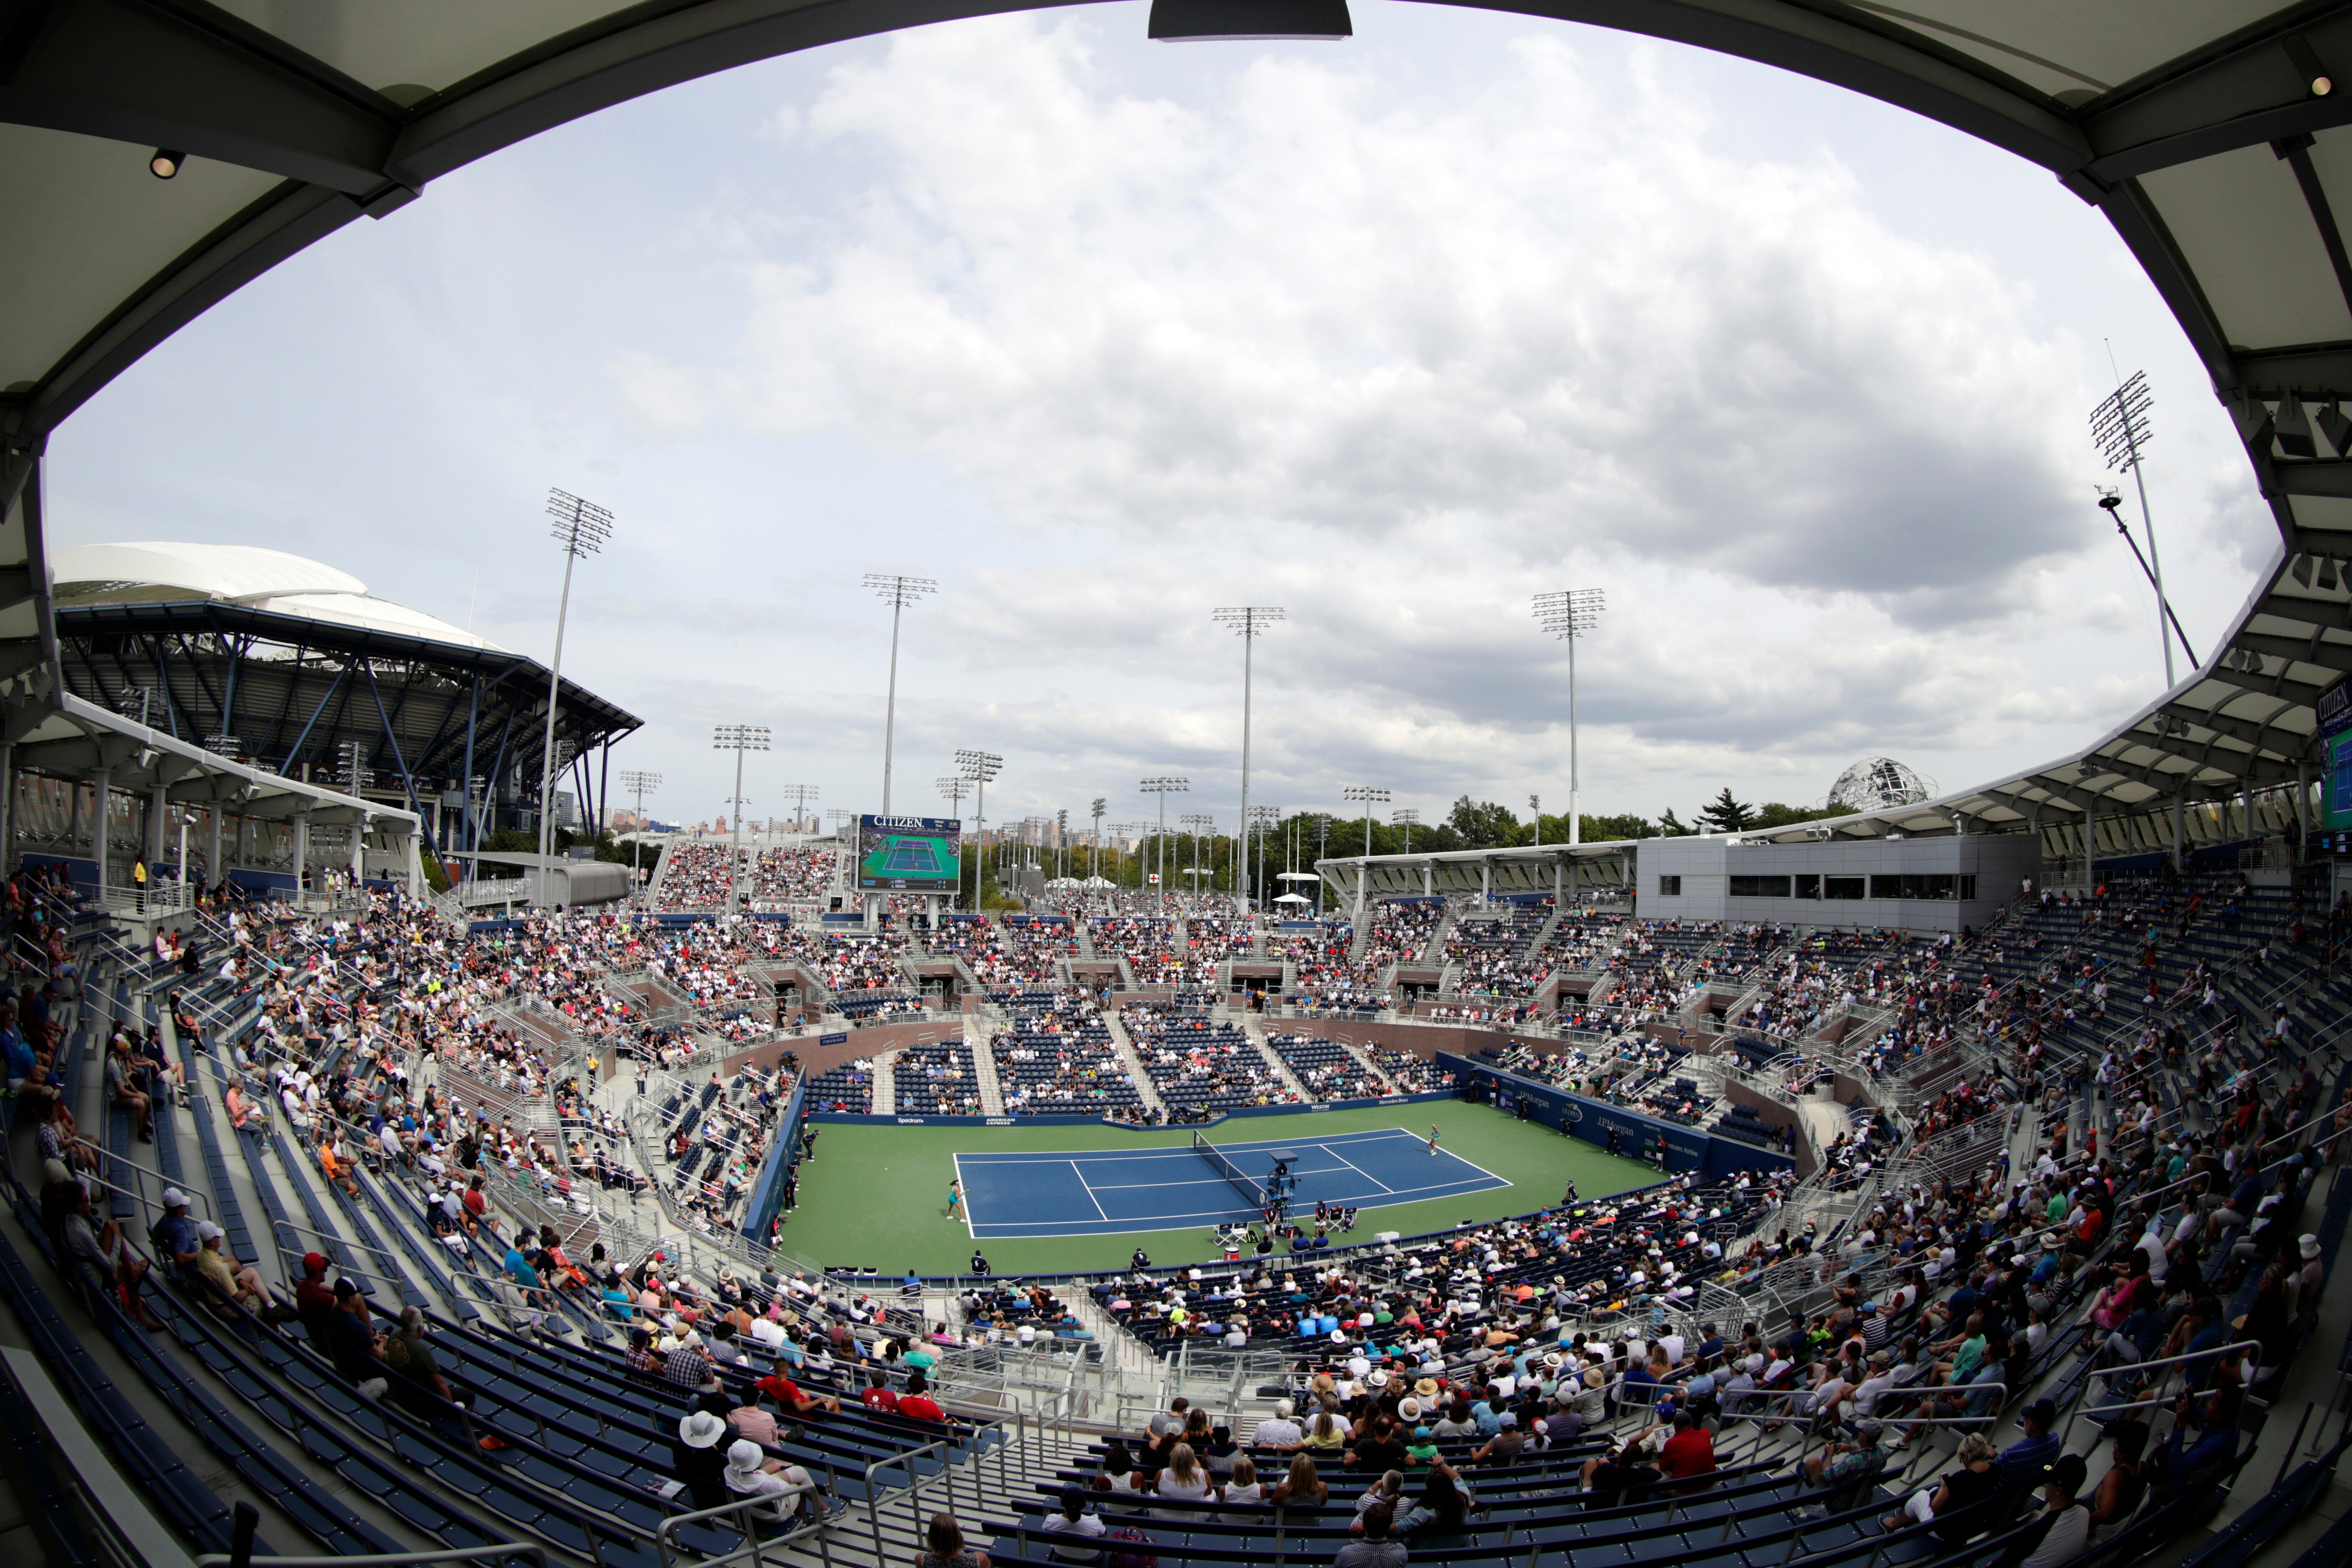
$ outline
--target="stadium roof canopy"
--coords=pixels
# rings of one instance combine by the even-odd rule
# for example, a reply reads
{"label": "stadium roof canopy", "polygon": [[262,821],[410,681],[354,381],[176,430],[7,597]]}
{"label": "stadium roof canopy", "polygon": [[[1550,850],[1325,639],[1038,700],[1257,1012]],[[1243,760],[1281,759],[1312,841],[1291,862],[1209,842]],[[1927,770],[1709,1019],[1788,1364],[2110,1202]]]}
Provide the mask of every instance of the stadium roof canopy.
{"label": "stadium roof canopy", "polygon": [[[291,777],[303,772],[346,785],[387,781],[378,795],[425,807],[447,782],[486,777],[488,796],[513,801],[498,781],[520,776],[525,795],[537,796],[548,689],[547,668],[424,613],[367,595],[365,583],[334,567],[277,551],[246,546],[152,542],[64,547],[52,552],[54,616],[65,686],[100,710],[136,710],[157,730]],[[591,753],[642,726],[636,717],[567,679],[560,685],[555,735],[561,761],[567,755],[585,818],[593,818],[605,782]],[[350,780],[347,748],[356,745],[365,779]],[[496,823],[467,817],[467,845]],[[456,834],[427,832],[436,850],[455,847]]]}
{"label": "stadium roof canopy", "polygon": [[[2074,755],[2011,780],[1837,826],[1841,833],[2021,825],[2042,809],[2119,808],[2290,782],[2310,764],[2318,692],[2352,664],[2352,611],[2340,563],[2352,554],[2352,433],[2335,405],[2352,387],[2352,264],[2336,215],[2352,206],[2351,5],[2231,0],[1915,0],[1902,8],[1826,0],[1557,0],[1489,7],[1646,33],[1788,68],[1916,111],[2014,153],[2102,210],[2167,301],[2229,409],[2279,532],[2276,553],[2210,663],[2131,723]],[[230,291],[326,236],[363,219],[392,219],[441,176],[541,131],[659,89],[763,58],[874,33],[1022,6],[971,0],[554,0],[490,6],[475,0],[305,0],[305,4],[25,0],[0,15],[0,677],[30,700],[54,660],[37,465],[47,435],[123,369]]]}

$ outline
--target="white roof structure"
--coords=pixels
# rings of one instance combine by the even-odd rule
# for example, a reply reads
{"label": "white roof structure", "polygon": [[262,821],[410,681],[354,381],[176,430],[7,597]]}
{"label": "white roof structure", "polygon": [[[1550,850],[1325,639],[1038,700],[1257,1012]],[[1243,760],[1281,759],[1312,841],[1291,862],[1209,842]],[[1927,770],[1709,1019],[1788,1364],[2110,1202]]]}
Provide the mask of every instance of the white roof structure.
{"label": "white roof structure", "polygon": [[183,542],[146,542],[60,547],[52,552],[55,602],[59,605],[211,600],[498,652],[508,650],[430,615],[369,595],[364,582],[339,569],[287,552],[254,546]]}
{"label": "white roof structure", "polygon": [[[2352,205],[2351,5],[2246,0],[1916,0],[1903,7],[1803,0],[1548,0],[1492,8],[1616,26],[1781,67],[1916,111],[2012,153],[2102,211],[2166,300],[2235,423],[2279,533],[2275,551],[2209,663],[2124,727],[2045,765],[1983,787],[1836,822],[1835,834],[2025,826],[2057,812],[2128,811],[2284,784],[2308,774],[2318,694],[2352,664],[2352,428],[2336,405],[2352,393],[2352,260],[2338,220]],[[123,369],[245,282],[360,219],[393,221],[441,176],[555,125],[731,66],[891,29],[1026,6],[988,0],[672,0],[655,5],[590,0],[484,5],[476,0],[308,0],[293,5],[111,6],[68,0],[27,10],[0,38],[0,702],[37,703],[58,689],[39,469],[47,436]]]}

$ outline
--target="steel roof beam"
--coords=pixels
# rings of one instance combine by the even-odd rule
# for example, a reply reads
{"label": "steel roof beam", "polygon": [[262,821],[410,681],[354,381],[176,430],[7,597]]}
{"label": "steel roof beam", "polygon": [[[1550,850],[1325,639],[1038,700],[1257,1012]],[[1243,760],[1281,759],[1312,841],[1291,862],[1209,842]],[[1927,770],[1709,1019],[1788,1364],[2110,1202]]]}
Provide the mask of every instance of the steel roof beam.
{"label": "steel roof beam", "polygon": [[134,0],[65,0],[21,6],[0,42],[0,121],[99,137],[146,149],[162,148],[278,175],[358,197],[372,196],[392,183],[383,171],[405,113],[398,104],[223,11],[141,4]]}

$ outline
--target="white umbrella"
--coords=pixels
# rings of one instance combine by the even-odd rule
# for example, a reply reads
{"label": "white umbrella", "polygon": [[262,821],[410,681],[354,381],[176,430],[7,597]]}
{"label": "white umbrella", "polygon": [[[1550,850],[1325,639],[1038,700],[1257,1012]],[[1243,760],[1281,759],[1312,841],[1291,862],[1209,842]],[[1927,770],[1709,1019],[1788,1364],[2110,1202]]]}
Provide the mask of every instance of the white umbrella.
{"label": "white umbrella", "polygon": [[1285,894],[1274,899],[1273,903],[1303,905],[1312,903],[1311,900],[1297,894]]}
{"label": "white umbrella", "polygon": [[1283,872],[1277,874],[1276,879],[1290,881],[1299,881],[1313,882],[1322,880],[1318,874],[1304,872]]}

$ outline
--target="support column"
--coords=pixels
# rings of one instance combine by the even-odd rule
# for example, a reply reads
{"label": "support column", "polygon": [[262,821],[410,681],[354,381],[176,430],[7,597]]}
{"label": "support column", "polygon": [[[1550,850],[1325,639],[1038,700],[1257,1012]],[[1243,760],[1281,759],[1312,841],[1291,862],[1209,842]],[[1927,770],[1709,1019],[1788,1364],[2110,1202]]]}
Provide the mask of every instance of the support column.
{"label": "support column", "polygon": [[219,884],[226,880],[221,853],[223,822],[226,809],[216,798],[209,807],[208,816],[205,868],[205,879],[208,884]]}
{"label": "support column", "polygon": [[[2298,760],[2295,799],[2295,820],[2297,831],[2297,865],[2301,864],[2305,855],[2308,839],[2311,836],[2308,765],[2307,761]],[[0,747],[0,786],[6,784],[7,751]],[[5,834],[6,823],[5,804],[0,804],[0,834]]]}
{"label": "support column", "polygon": [[406,868],[407,897],[420,900],[425,896],[426,885],[422,868],[418,835],[415,830],[404,828],[400,837],[401,859]]}
{"label": "support column", "polygon": [[165,824],[170,811],[166,785],[158,783],[154,789],[149,804],[146,862],[148,867],[151,885],[154,885],[160,875],[159,871],[165,847]]}
{"label": "support column", "polygon": [[13,763],[13,742],[0,743],[0,879],[9,875],[15,869],[14,838],[14,805],[15,778]]}
{"label": "support column", "polygon": [[1484,909],[1491,906],[1492,859],[1481,858],[1481,880],[1480,907]]}
{"label": "support column", "polygon": [[1421,868],[1424,897],[1434,897],[1433,862],[1424,861]]}
{"label": "support column", "polygon": [[1368,878],[1369,868],[1367,864],[1360,862],[1358,886],[1354,906],[1353,922],[1360,924],[1363,917],[1368,889]]}
{"label": "support column", "polygon": [[1556,909],[1565,909],[1565,870],[1567,864],[1565,858],[1560,858],[1554,860],[1554,903]]}
{"label": "support column", "polygon": [[94,820],[90,836],[98,886],[102,900],[108,883],[109,849],[107,827],[110,793],[110,768],[101,767],[95,775],[93,796]]}
{"label": "support column", "polygon": [[2242,779],[2241,803],[2242,808],[2242,838],[2250,842],[2256,837],[2254,820],[2253,793],[2250,775]]}
{"label": "support column", "polygon": [[2176,792],[2171,802],[2171,820],[2172,833],[2171,863],[2176,872],[2181,871],[2185,865],[2185,833],[2184,792]]}
{"label": "support column", "polygon": [[354,890],[364,881],[364,857],[367,838],[372,817],[363,816],[361,820],[353,825],[352,830],[353,835],[351,870]]}
{"label": "support column", "polygon": [[307,889],[307,858],[309,843],[310,809],[306,806],[294,813],[294,842],[293,868],[298,897]]}

